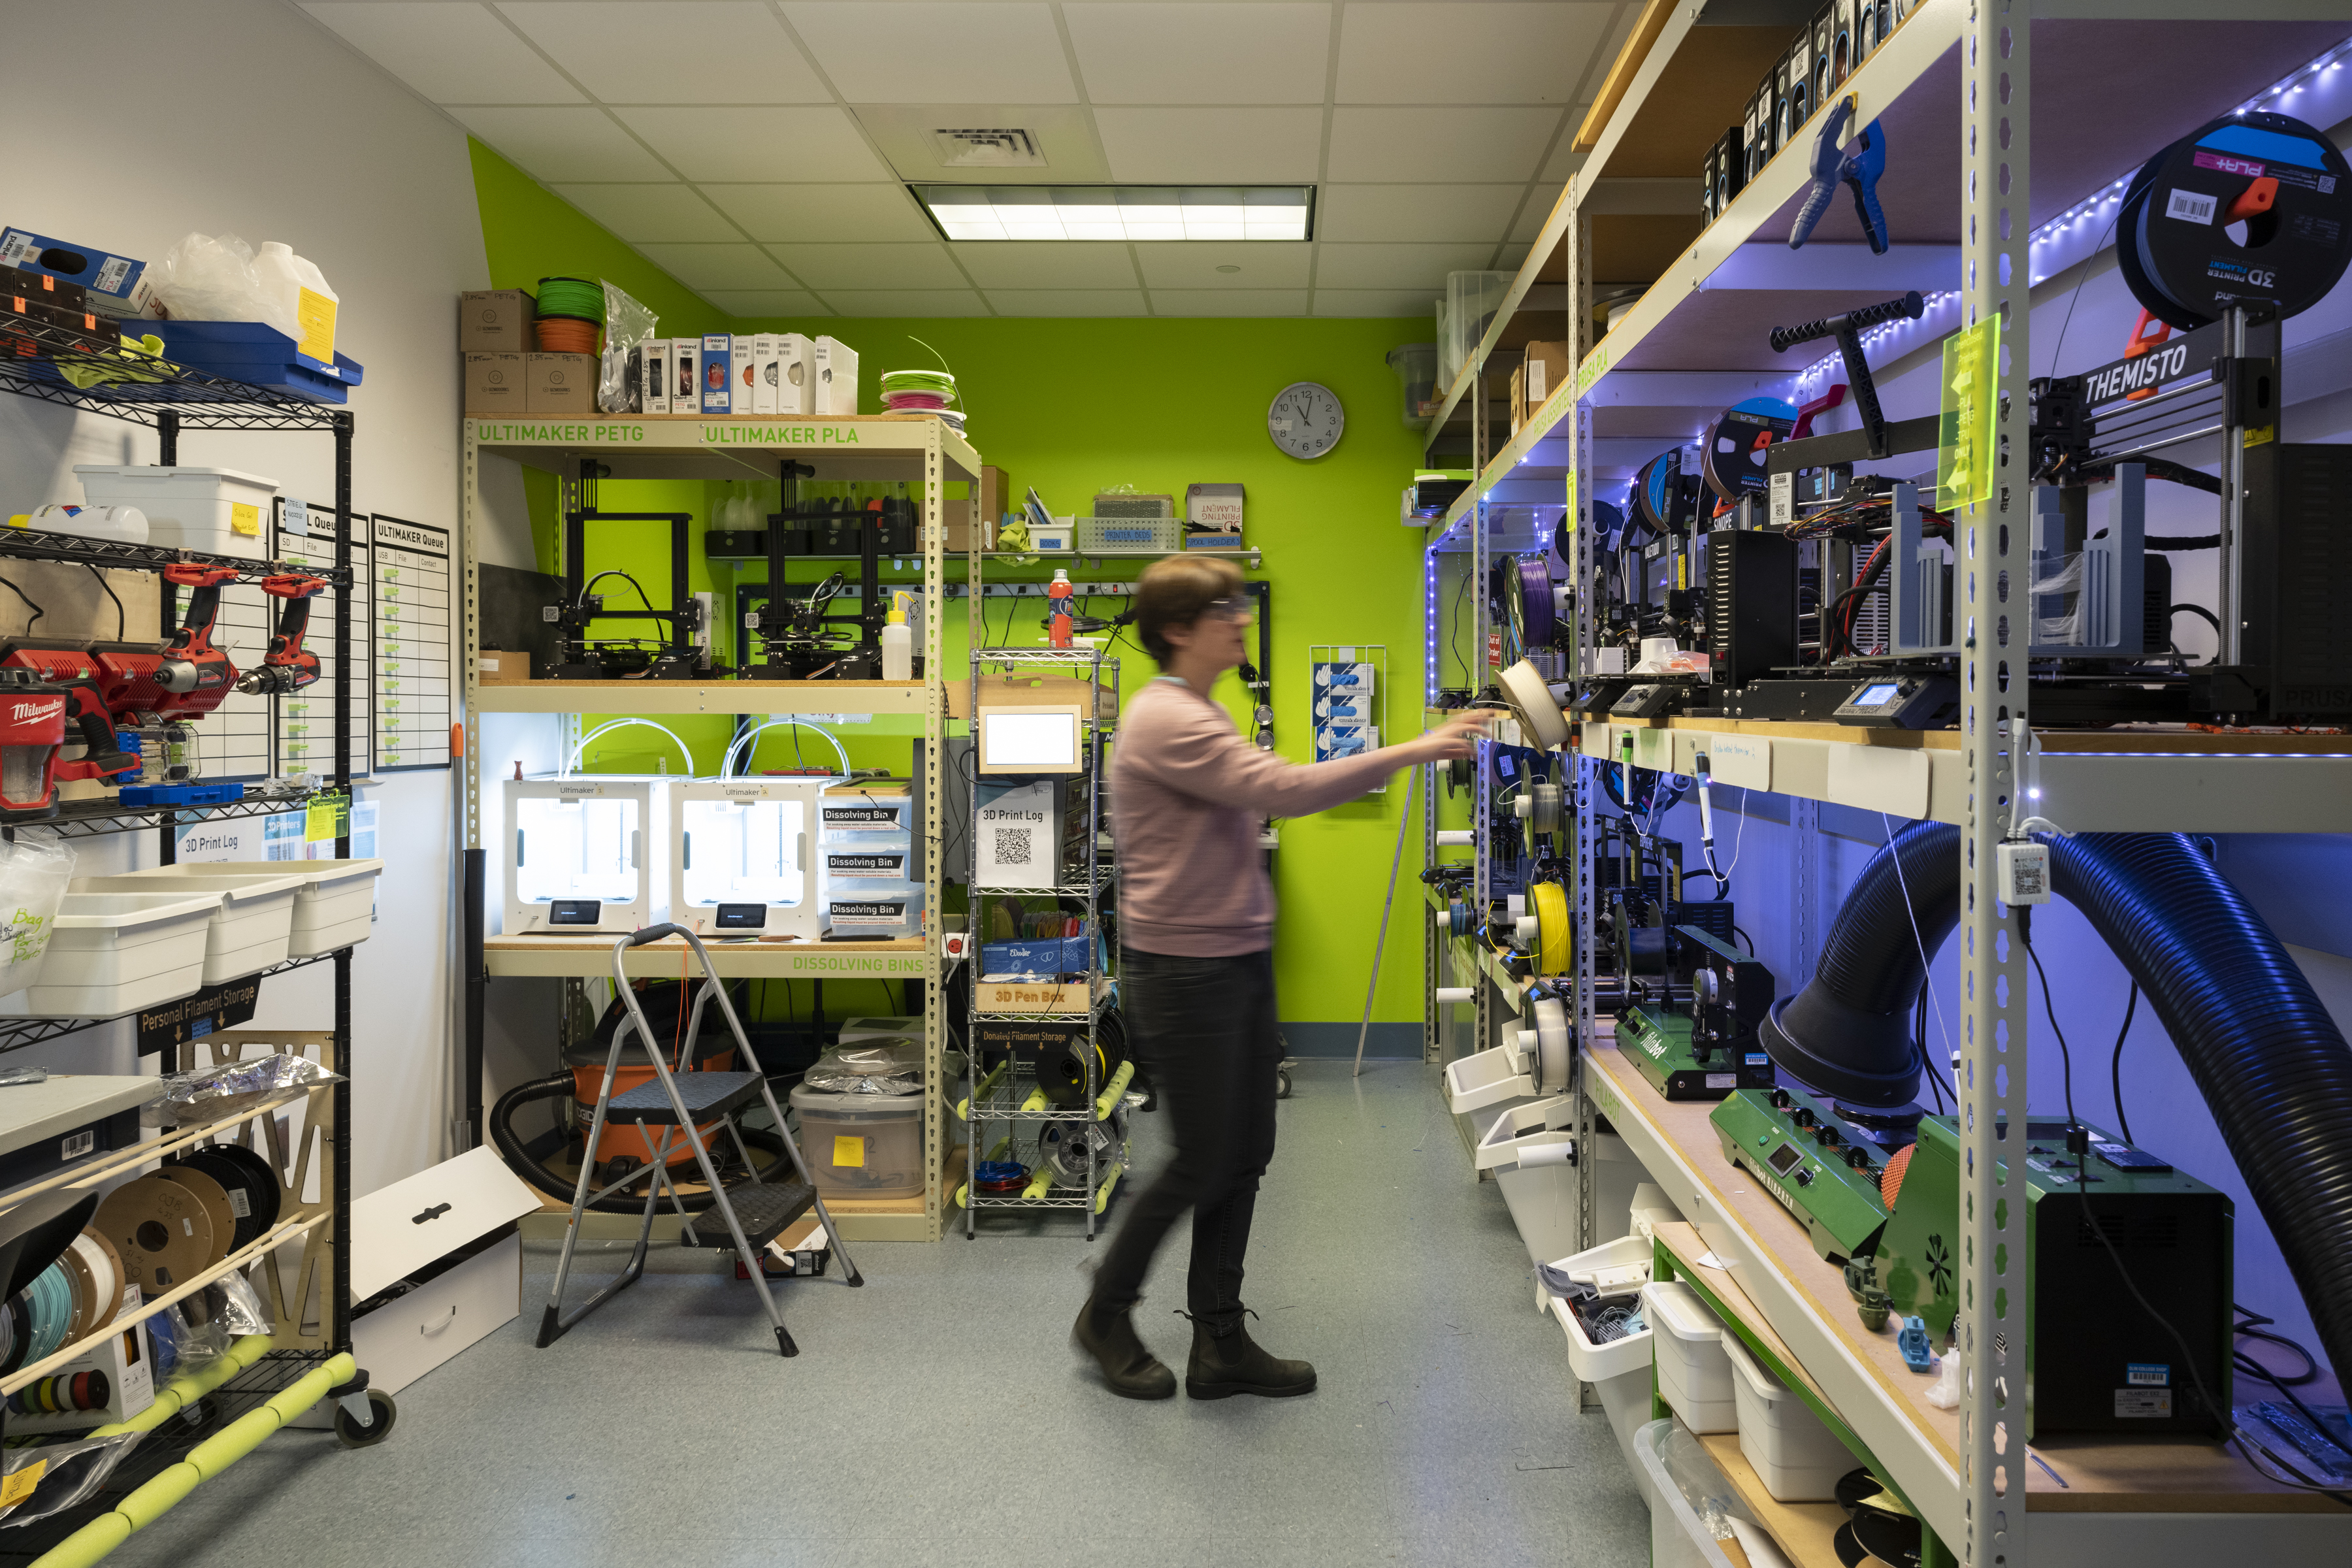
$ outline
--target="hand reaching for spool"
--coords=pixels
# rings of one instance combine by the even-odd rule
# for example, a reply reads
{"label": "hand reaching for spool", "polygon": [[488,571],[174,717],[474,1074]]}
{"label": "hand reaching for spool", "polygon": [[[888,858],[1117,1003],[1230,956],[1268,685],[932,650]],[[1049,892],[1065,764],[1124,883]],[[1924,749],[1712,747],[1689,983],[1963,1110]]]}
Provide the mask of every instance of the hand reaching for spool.
{"label": "hand reaching for spool", "polygon": [[1486,738],[1497,715],[1495,710],[1465,710],[1453,715],[1436,729],[1390,752],[1391,761],[1401,760],[1408,765],[1475,756],[1476,742]]}

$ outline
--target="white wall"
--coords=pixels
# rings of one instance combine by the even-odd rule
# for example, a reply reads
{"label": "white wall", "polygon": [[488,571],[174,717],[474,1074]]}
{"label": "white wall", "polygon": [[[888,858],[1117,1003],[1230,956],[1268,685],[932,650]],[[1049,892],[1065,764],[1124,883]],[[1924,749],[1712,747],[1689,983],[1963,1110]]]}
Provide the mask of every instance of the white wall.
{"label": "white wall", "polygon": [[[71,5],[11,6],[8,47],[0,53],[0,100],[26,106],[71,100],[69,61],[89,59],[96,40],[131,40],[180,87],[105,93],[104,122],[45,141],[38,154],[14,159],[0,222],[152,261],[190,229],[287,242],[319,264],[340,296],[339,347],[366,367],[350,405],[356,416],[354,508],[457,527],[459,417],[453,294],[488,286],[483,243],[463,132],[280,0],[81,0]],[[453,1114],[453,779],[435,771],[391,774],[369,793],[381,804],[383,874],[375,931],[354,963],[354,1192],[365,1193],[446,1157]],[[154,462],[152,432],[12,397],[0,397],[0,514],[80,497],[70,469],[76,462]],[[325,435],[184,434],[181,461],[264,473],[307,499],[332,496],[332,444]],[[331,970],[320,965],[267,984],[257,1025],[320,1028],[331,1020]],[[76,1071],[135,1071],[128,1026],[114,1025],[59,1042],[28,1058]],[[152,834],[102,840],[83,850],[85,870],[108,871],[156,862]]]}

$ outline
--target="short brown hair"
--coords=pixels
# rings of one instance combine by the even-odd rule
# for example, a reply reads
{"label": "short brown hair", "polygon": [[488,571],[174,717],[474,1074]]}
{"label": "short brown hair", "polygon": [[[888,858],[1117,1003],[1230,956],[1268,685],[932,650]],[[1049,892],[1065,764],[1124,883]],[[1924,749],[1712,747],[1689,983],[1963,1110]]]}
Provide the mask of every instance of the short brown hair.
{"label": "short brown hair", "polygon": [[1138,580],[1134,601],[1138,631],[1145,648],[1163,668],[1172,660],[1175,650],[1163,635],[1170,626],[1190,626],[1215,602],[1239,594],[1244,586],[1241,570],[1233,561],[1205,556],[1175,556],[1155,562]]}

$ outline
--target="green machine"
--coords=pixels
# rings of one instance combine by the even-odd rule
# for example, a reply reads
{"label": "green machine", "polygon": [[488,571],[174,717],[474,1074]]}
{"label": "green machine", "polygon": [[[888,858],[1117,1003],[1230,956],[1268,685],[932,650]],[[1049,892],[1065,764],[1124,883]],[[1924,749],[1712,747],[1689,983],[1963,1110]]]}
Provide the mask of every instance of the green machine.
{"label": "green machine", "polygon": [[1870,1256],[1889,1215],[1880,1193],[1886,1156],[1865,1131],[1850,1124],[1825,1101],[1792,1087],[1764,1089],[1742,1089],[1718,1105],[1710,1117],[1728,1161],[1746,1171],[1806,1226],[1815,1253],[1834,1264]]}
{"label": "green machine", "polygon": [[1668,1101],[1718,1100],[1742,1088],[1771,1086],[1776,1074],[1769,1058],[1751,1037],[1742,1046],[1694,1040],[1694,1019],[1664,1011],[1654,1016],[1642,1006],[1627,1007],[1619,1019],[1616,1037],[1620,1051]]}
{"label": "green machine", "polygon": [[[2091,1128],[2080,1181],[2063,1121],[2032,1120],[2025,1130],[2026,1239],[2031,1258],[2032,1363],[2027,1370],[2028,1435],[2068,1433],[2189,1434],[2211,1432],[2226,1414],[2231,1394],[2233,1207],[2229,1196],[2118,1139]],[[1897,1314],[1922,1317],[1938,1343],[1948,1336],[1958,1304],[1959,1152],[1953,1117],[1924,1118],[1915,1145],[1885,1166],[1883,1192],[1889,1212],[1868,1273]],[[2134,1300],[2118,1266],[2186,1343],[2194,1365],[2183,1364],[2181,1344]],[[2200,1380],[2219,1409],[2202,1408]]]}

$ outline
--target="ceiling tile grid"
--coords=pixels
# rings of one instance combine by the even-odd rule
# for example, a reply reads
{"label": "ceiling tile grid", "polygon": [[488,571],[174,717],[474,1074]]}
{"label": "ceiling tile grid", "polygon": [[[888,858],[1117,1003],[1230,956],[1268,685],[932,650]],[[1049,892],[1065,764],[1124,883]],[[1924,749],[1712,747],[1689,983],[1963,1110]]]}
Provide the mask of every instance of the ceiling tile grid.
{"label": "ceiling tile grid", "polygon": [[[1516,267],[1578,162],[1568,144],[1642,7],[1629,0],[286,0],[720,310],[743,316],[1426,316],[1447,271]],[[1310,242],[944,241],[910,184],[1159,185],[1313,184],[1318,207]],[[953,163],[938,131],[977,128],[1026,131],[1044,163],[1005,167]]]}

